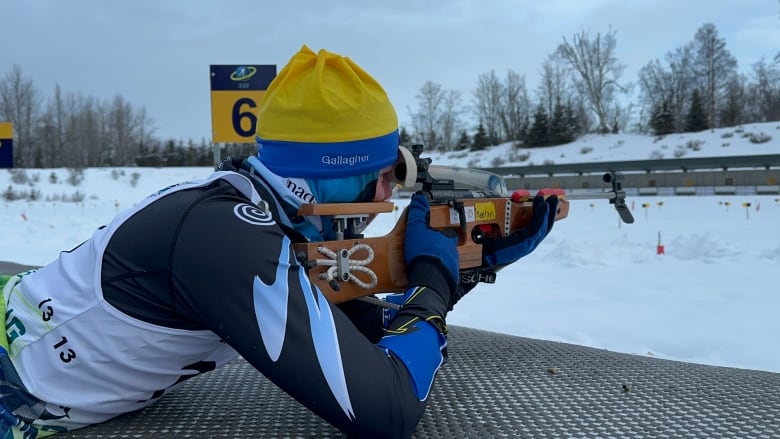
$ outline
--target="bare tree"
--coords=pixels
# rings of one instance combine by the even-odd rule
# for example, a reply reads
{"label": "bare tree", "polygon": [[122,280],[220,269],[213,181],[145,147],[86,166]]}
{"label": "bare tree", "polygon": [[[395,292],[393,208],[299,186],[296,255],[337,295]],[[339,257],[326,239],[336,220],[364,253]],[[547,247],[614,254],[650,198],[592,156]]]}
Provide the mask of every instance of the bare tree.
{"label": "bare tree", "polygon": [[137,141],[140,128],[139,125],[140,120],[137,115],[131,104],[120,95],[115,95],[110,105],[108,124],[110,136],[110,141],[103,155],[103,160],[105,164],[114,165],[127,165],[132,163],[137,151]]}
{"label": "bare tree", "polygon": [[615,55],[616,42],[615,31],[611,30],[605,35],[597,34],[594,39],[590,39],[587,32],[583,31],[574,36],[571,43],[564,37],[563,42],[558,46],[557,54],[567,61],[572,69],[577,73],[576,83],[580,92],[584,94],[598,120],[598,131],[603,132],[609,132],[609,109],[613,104],[617,94],[625,90],[618,82],[625,66],[619,63]]}
{"label": "bare tree", "polygon": [[714,24],[708,23],[700,27],[697,31],[694,38],[694,51],[696,55],[696,61],[694,65],[694,69],[700,79],[704,103],[710,127],[720,126],[716,117],[720,99],[724,96],[729,85],[737,71],[737,61],[726,48],[725,39],[719,37],[718,32]]}
{"label": "bare tree", "polygon": [[660,111],[668,112],[672,117],[670,109],[673,93],[671,77],[671,73],[663,67],[658,59],[650,62],[640,69],[638,73],[640,92],[640,100],[643,113],[648,115],[652,118]]}
{"label": "bare tree", "polygon": [[[778,51],[774,58],[774,61],[780,63],[780,51]],[[778,17],[780,18],[780,14]],[[779,1],[780,3],[780,0]]]}
{"label": "bare tree", "polygon": [[554,114],[556,103],[564,102],[569,98],[568,83],[571,73],[567,65],[567,61],[559,56],[558,51],[547,57],[542,65],[540,81],[537,91],[537,96],[538,102],[542,104],[548,115]]}
{"label": "bare tree", "polygon": [[41,146],[34,145],[33,129],[39,113],[40,103],[37,90],[34,86],[32,79],[25,77],[19,65],[14,65],[0,84],[0,118],[10,122],[14,124],[16,152],[14,156],[15,166],[34,166],[37,156],[39,161],[42,154]]}
{"label": "bare tree", "polygon": [[441,85],[430,80],[425,82],[416,96],[418,106],[418,110],[412,113],[412,122],[414,130],[414,136],[416,140],[421,142],[430,150],[435,149],[440,140],[438,137],[438,123],[445,99],[445,94]]}
{"label": "bare tree", "polygon": [[460,133],[463,129],[461,119],[463,112],[461,104],[462,100],[460,91],[452,90],[445,90],[444,95],[443,104],[438,123],[439,137],[441,144],[441,148],[448,151],[455,149],[459,140]]}
{"label": "bare tree", "polygon": [[473,93],[474,110],[478,120],[482,123],[491,144],[496,144],[500,142],[504,139],[502,128],[501,116],[503,112],[502,107],[502,94],[503,92],[501,82],[493,70],[489,72],[482,74],[478,77],[478,83]]}
{"label": "bare tree", "polygon": [[685,124],[685,116],[690,103],[691,92],[698,86],[698,82],[694,68],[695,58],[694,60],[693,46],[689,44],[667,54],[666,58],[669,65],[670,73],[669,79],[670,99],[670,108],[674,117],[674,124],[676,131],[681,131]]}
{"label": "bare tree", "polygon": [[735,126],[744,123],[748,121],[747,117],[749,113],[748,108],[748,89],[746,75],[735,74],[727,85],[723,96],[722,103],[719,108],[719,119],[721,126]]}
{"label": "bare tree", "polygon": [[673,131],[679,132],[684,129],[686,115],[690,104],[690,98],[692,90],[697,87],[698,81],[693,67],[694,61],[693,46],[689,44],[666,54],[665,59],[667,65],[665,66],[658,60],[652,61],[639,70],[640,100],[643,113],[652,116],[658,109],[662,108],[671,115]]}
{"label": "bare tree", "polygon": [[100,164],[100,158],[103,145],[107,142],[106,135],[106,130],[104,122],[105,118],[105,106],[92,97],[86,97],[80,94],[68,100],[71,110],[71,122],[76,132],[80,148],[69,155],[69,159],[84,166],[96,166]]}
{"label": "bare tree", "polygon": [[508,140],[520,140],[524,137],[530,120],[531,106],[525,82],[525,77],[522,76],[510,69],[507,73],[503,86],[502,100],[501,105],[501,120],[504,132]]}
{"label": "bare tree", "polygon": [[772,65],[763,58],[752,66],[752,76],[754,81],[748,87],[748,99],[752,104],[752,119],[763,122],[769,121],[780,120],[780,59]]}
{"label": "bare tree", "polygon": [[627,130],[633,116],[636,111],[637,106],[633,103],[630,102],[623,104],[616,99],[608,109],[608,119],[611,132],[616,134],[620,132],[624,132]]}
{"label": "bare tree", "polygon": [[69,148],[63,152],[63,163],[69,166],[75,166],[75,164],[80,164],[85,167],[89,161],[90,147],[96,136],[90,132],[85,126],[92,118],[92,133],[96,132],[96,127],[94,121],[93,99],[86,99],[80,94],[77,95],[69,94],[66,100],[69,116],[68,125],[74,136],[74,148]]}
{"label": "bare tree", "polygon": [[145,107],[141,107],[135,114],[135,124],[137,127],[137,134],[138,152],[140,153],[142,149],[155,141],[153,137],[156,131],[156,128],[154,124],[154,120],[149,116]]}
{"label": "bare tree", "polygon": [[54,95],[48,102],[46,109],[40,117],[38,125],[39,129],[36,135],[38,142],[47,145],[47,154],[44,155],[41,165],[47,167],[61,166],[64,162],[67,145],[75,140],[75,133],[70,123],[70,117],[66,102],[67,98],[63,97],[62,91],[60,85],[56,83]]}

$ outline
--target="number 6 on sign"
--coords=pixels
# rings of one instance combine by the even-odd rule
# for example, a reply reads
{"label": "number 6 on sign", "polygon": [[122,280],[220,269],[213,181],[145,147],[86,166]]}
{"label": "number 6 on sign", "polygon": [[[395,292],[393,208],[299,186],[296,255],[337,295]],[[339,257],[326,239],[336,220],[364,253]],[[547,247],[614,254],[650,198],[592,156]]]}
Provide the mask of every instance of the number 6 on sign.
{"label": "number 6 on sign", "polygon": [[212,124],[212,142],[217,143],[229,142],[248,143],[253,143],[257,121],[256,113],[268,86],[276,75],[276,65],[210,65]]}
{"label": "number 6 on sign", "polygon": [[256,110],[257,106],[256,102],[250,98],[241,98],[234,103],[232,114],[233,130],[242,137],[252,137],[255,133],[257,121]]}

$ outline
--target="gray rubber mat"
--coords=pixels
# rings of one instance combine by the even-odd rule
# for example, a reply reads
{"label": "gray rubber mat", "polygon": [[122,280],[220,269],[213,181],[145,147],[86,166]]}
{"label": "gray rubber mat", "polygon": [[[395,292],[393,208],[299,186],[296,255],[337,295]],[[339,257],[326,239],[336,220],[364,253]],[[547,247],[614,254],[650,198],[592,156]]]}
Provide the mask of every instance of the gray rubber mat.
{"label": "gray rubber mat", "polygon": [[[698,365],[617,353],[574,345],[537,340],[453,326],[449,342],[450,360],[440,372],[426,412],[416,432],[417,438],[530,438],[551,437],[780,438],[780,374],[757,371]],[[77,438],[155,437],[211,437],[306,438],[343,437],[338,432],[305,409],[258,374],[241,358],[221,369],[187,381],[182,387],[145,410],[63,436]]]}
{"label": "gray rubber mat", "polygon": [[[538,340],[460,327],[450,327],[449,361],[439,373],[427,410],[414,436],[418,438],[539,438],[545,437],[706,438],[780,438],[780,374],[767,372],[700,365],[618,353],[570,344]],[[182,386],[147,409],[120,417],[106,423],[54,437],[82,438],[159,437],[194,438],[326,438],[343,436],[275,387],[241,358],[220,369],[186,381]]]}
{"label": "gray rubber mat", "polygon": [[28,265],[24,265],[12,262],[0,261],[0,275],[5,274],[15,274],[32,269],[38,267]]}

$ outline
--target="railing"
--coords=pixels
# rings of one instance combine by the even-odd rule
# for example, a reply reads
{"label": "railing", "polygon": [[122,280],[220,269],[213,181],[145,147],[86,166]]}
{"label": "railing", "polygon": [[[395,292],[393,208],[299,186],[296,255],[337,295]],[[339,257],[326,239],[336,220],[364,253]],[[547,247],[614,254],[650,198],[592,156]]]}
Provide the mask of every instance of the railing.
{"label": "railing", "polygon": [[766,170],[780,168],[780,154],[768,154],[766,155],[732,156],[670,159],[623,161],[591,162],[546,165],[524,166],[490,167],[481,169],[507,176],[521,176],[546,175],[550,176],[564,174],[584,175],[589,173],[618,172],[646,172],[671,171],[717,170],[756,169],[762,169]]}
{"label": "railing", "polygon": [[597,162],[576,163],[555,165],[495,167],[481,169],[504,175],[509,189],[533,189],[545,187],[556,187],[572,191],[596,189],[606,187],[601,178],[604,172],[621,172],[625,174],[624,186],[628,195],[705,195],[709,194],[724,195],[780,194],[780,154],[763,155],[701,158]]}

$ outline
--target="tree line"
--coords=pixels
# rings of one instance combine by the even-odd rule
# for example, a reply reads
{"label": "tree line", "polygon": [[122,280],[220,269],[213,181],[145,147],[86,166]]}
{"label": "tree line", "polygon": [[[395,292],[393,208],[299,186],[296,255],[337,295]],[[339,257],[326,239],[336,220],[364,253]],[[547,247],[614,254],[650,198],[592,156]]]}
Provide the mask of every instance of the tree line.
{"label": "tree line", "polygon": [[547,56],[540,69],[540,82],[531,93],[523,76],[510,69],[502,79],[492,70],[479,76],[469,102],[460,91],[445,89],[442,85],[430,80],[423,85],[416,96],[418,106],[412,110],[412,138],[440,151],[467,149],[478,150],[486,146],[514,140],[516,146],[535,147],[567,143],[586,133],[635,132],[658,135],[702,130],[748,123],[780,120],[780,51],[772,60],[763,58],[754,63],[748,73],[740,72],[736,61],[714,24],[706,23],[698,29],[690,42],[667,53],[662,60],[654,59],[640,69],[637,82],[622,81],[625,66],[616,56],[617,37],[614,29],[594,35],[581,31],[569,39],[564,37],[554,52]]}
{"label": "tree line", "polygon": [[[780,53],[770,60],[763,58],[754,63],[748,72],[740,72],[736,61],[714,24],[706,23],[697,30],[691,41],[666,53],[663,59],[653,59],[639,70],[637,81],[632,83],[622,79],[626,67],[616,56],[617,34],[614,29],[592,35],[583,30],[569,38],[565,37],[541,65],[539,84],[530,92],[523,75],[510,69],[501,77],[492,70],[480,75],[470,96],[465,97],[461,91],[449,89],[432,80],[425,81],[416,95],[416,108],[407,108],[411,116],[411,126],[401,128],[402,142],[422,142],[429,151],[474,150],[509,141],[520,147],[537,147],[567,143],[586,133],[636,132],[660,135],[757,122],[780,120]],[[108,101],[82,94],[63,93],[58,84],[52,96],[45,100],[19,66],[15,64],[0,82],[0,120],[15,123],[15,167],[208,166],[213,162],[211,140],[159,139],[153,120],[143,107],[134,106],[119,94]],[[227,144],[225,155],[249,155],[255,152],[255,144]]]}

